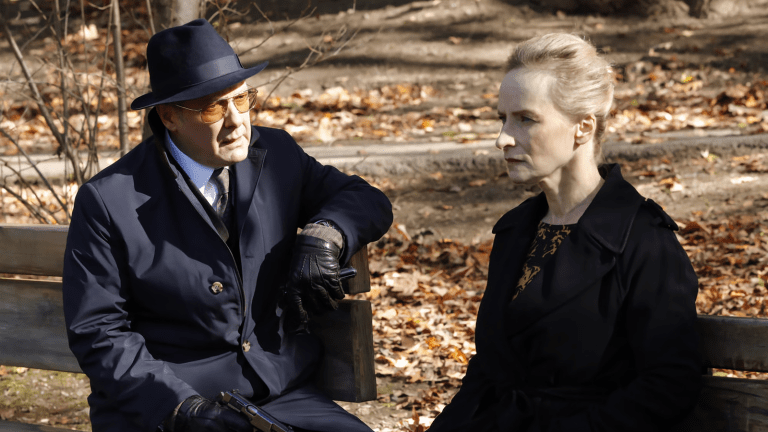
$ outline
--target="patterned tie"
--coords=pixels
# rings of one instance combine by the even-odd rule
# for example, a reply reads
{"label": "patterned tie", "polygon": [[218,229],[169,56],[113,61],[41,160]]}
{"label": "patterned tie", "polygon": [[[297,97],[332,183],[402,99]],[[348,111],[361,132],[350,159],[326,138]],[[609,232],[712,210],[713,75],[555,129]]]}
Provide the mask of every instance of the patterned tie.
{"label": "patterned tie", "polygon": [[212,206],[216,212],[221,218],[225,225],[229,228],[231,220],[231,205],[229,205],[229,194],[230,184],[229,169],[226,167],[214,170],[210,180],[215,184],[218,192],[218,197]]}

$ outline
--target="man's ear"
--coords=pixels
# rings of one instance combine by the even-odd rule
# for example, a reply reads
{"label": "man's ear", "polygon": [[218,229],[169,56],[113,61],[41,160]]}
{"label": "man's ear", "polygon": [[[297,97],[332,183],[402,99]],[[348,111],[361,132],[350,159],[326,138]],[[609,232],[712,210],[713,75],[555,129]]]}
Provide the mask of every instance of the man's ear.
{"label": "man's ear", "polygon": [[596,130],[596,119],[593,113],[583,118],[576,124],[575,137],[575,143],[579,146],[587,143],[594,137]]}
{"label": "man's ear", "polygon": [[172,132],[176,132],[180,128],[178,114],[174,108],[168,105],[159,105],[155,107],[161,120],[168,131]]}

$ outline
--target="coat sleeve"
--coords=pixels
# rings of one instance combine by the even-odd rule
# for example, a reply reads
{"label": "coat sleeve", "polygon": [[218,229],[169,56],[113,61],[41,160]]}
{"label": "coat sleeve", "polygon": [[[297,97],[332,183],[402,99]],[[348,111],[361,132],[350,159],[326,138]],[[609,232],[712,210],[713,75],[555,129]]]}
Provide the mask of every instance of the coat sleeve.
{"label": "coat sleeve", "polygon": [[610,395],[605,404],[594,406],[585,413],[552,422],[549,431],[632,431],[645,432],[665,430],[683,419],[695,406],[701,386],[703,368],[696,325],[697,314],[695,304],[698,288],[697,279],[689,259],[671,229],[675,223],[659,209],[649,209],[650,204],[641,207],[633,226],[625,250],[618,259],[619,277],[626,292],[623,323],[617,324],[625,328],[636,371],[636,378]]}
{"label": "coat sleeve", "polygon": [[343,232],[346,242],[341,262],[346,264],[354,253],[368,243],[378,240],[389,228],[393,220],[392,207],[390,201],[379,189],[375,188],[358,176],[344,174],[334,167],[321,164],[315,159],[304,152],[286,132],[281,131],[296,149],[296,156],[301,163],[302,177],[302,208],[299,220],[303,228],[303,224],[325,219],[330,220],[337,224]]}
{"label": "coat sleeve", "polygon": [[165,363],[152,357],[146,348],[143,336],[131,330],[131,287],[127,284],[123,240],[116,230],[97,190],[90,184],[85,184],[78,193],[69,230],[63,268],[63,304],[70,348],[90,380],[92,391],[107,399],[112,406],[127,414],[144,430],[155,430],[162,421],[181,401],[196,393],[189,385],[177,378]]}

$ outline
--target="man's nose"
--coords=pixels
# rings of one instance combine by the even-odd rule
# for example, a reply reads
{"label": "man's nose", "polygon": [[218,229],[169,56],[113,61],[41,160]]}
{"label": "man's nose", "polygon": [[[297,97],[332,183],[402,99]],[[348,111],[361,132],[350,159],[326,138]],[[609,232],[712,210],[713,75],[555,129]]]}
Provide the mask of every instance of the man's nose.
{"label": "man's nose", "polygon": [[232,98],[227,101],[227,106],[226,111],[224,117],[225,125],[235,126],[239,126],[242,121],[242,115],[236,107]]}
{"label": "man's nose", "polygon": [[507,133],[503,130],[500,132],[495,144],[498,149],[503,150],[505,147],[510,146],[512,147],[515,146],[515,140],[512,136]]}

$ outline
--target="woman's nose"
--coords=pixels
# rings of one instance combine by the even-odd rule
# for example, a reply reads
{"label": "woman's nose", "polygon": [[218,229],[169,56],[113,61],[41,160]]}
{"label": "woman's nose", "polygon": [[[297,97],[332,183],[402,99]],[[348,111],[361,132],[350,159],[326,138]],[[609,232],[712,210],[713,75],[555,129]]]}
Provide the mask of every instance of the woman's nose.
{"label": "woman's nose", "polygon": [[514,138],[508,134],[503,130],[502,130],[499,135],[497,139],[495,144],[498,149],[503,150],[507,146],[514,146],[515,142]]}

